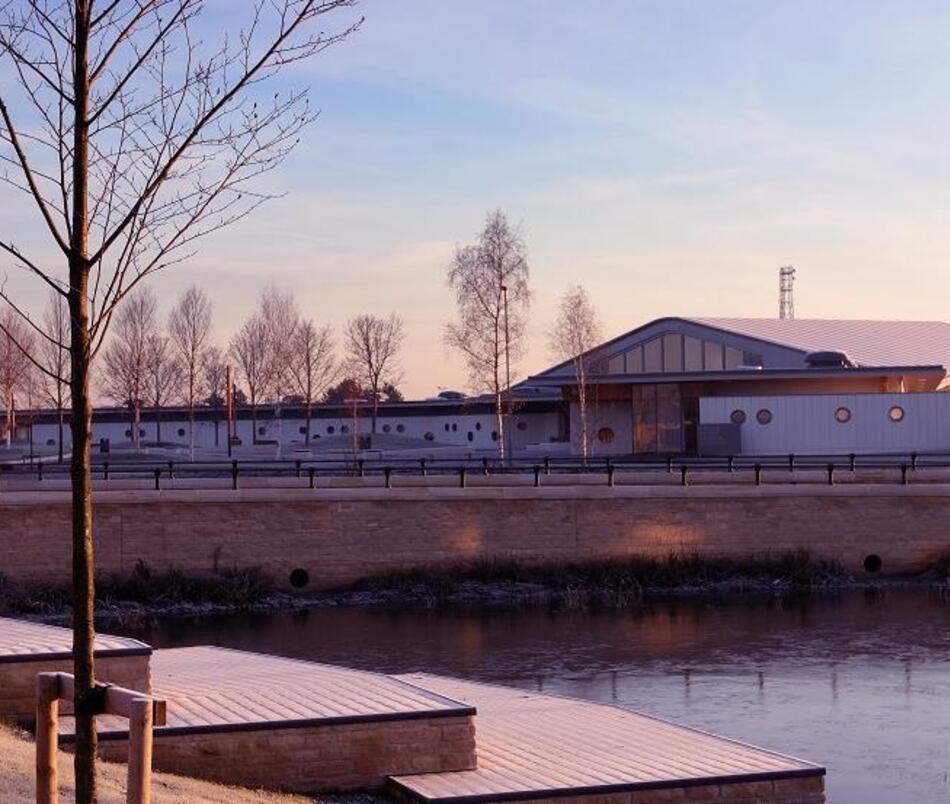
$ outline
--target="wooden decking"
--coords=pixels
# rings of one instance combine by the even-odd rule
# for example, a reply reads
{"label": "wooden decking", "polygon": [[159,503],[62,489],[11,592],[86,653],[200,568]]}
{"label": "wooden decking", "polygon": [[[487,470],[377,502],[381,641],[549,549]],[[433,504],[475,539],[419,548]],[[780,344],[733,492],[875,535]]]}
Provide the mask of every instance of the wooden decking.
{"label": "wooden decking", "polygon": [[426,802],[481,802],[599,795],[626,792],[757,782],[813,777],[818,788],[825,769],[810,763],[608,705],[603,705],[495,686],[426,675],[406,675],[402,679],[477,707],[478,769],[467,771],[399,776],[390,781],[401,794]]}
{"label": "wooden decking", "polygon": [[[0,618],[0,663],[15,662],[33,662],[46,660],[69,659],[72,655],[72,633],[70,629],[26,621],[6,618]],[[150,646],[133,639],[102,635],[97,635],[94,643],[96,656],[101,657],[139,656],[151,654],[152,650]]]}
{"label": "wooden decking", "polygon": [[[151,661],[152,695],[167,701],[167,725],[155,729],[156,736],[291,728],[297,726],[325,725],[475,714],[473,707],[450,699],[441,694],[415,686],[409,681],[379,674],[230,649],[206,646],[156,650]],[[127,733],[126,721],[102,716],[98,721],[102,739],[124,739]]]}

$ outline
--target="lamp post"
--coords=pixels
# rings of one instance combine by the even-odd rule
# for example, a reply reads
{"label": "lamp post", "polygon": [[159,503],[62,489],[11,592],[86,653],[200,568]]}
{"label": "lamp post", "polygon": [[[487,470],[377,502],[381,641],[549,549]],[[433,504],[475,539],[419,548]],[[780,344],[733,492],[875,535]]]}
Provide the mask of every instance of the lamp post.
{"label": "lamp post", "polygon": [[503,299],[504,321],[505,376],[505,397],[503,415],[504,433],[502,434],[506,458],[510,461],[511,453],[511,447],[509,414],[511,409],[510,400],[510,343],[508,301],[508,289],[506,285],[500,285]]}

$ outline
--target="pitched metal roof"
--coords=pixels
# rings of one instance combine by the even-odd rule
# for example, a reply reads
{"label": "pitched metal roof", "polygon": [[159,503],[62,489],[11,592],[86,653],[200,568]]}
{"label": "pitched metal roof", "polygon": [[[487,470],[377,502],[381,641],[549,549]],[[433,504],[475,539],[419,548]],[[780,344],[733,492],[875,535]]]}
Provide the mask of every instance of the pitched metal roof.
{"label": "pitched metal roof", "polygon": [[807,352],[826,350],[843,351],[856,363],[863,366],[914,366],[935,365],[950,366],[950,323],[935,321],[915,321],[800,319],[789,320],[740,318],[684,318],[699,325],[720,329]]}

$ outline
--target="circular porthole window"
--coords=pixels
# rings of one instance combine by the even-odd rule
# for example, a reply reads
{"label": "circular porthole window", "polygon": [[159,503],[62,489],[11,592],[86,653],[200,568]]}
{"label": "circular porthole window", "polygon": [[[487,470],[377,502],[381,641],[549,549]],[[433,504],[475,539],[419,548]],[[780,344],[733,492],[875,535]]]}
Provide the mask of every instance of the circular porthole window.
{"label": "circular porthole window", "polygon": [[519,421],[517,424],[517,429],[520,431],[525,431],[527,428],[527,423],[524,421]]}
{"label": "circular porthole window", "polygon": [[396,431],[399,433],[403,433],[405,430],[405,425],[399,423],[396,427]]}
{"label": "circular porthole window", "polygon": [[604,427],[599,429],[597,436],[599,442],[603,444],[608,444],[612,443],[615,437],[614,431],[609,427]]}
{"label": "circular porthole window", "polygon": [[424,433],[424,439],[427,441],[434,441],[434,435],[431,431]]}
{"label": "circular porthole window", "polygon": [[840,423],[846,423],[850,421],[852,415],[850,409],[846,407],[842,406],[836,409],[835,414],[835,420]]}
{"label": "circular porthole window", "polygon": [[384,433],[389,433],[392,427],[388,424],[384,424],[386,425],[383,425],[382,429]]}
{"label": "circular porthole window", "polygon": [[899,422],[903,420],[905,415],[904,409],[901,406],[895,405],[889,408],[888,415],[889,419],[893,422]]}
{"label": "circular porthole window", "polygon": [[746,420],[746,415],[744,411],[740,409],[737,409],[732,411],[730,415],[730,421],[735,424],[739,425],[743,424]]}
{"label": "circular porthole window", "polygon": [[349,432],[349,426],[347,425],[342,425],[340,429],[341,433],[345,434]]}
{"label": "circular porthole window", "polygon": [[760,409],[756,415],[756,419],[760,425],[765,425],[769,424],[772,420],[772,414],[770,410],[766,409]]}
{"label": "circular porthole window", "polygon": [[299,434],[304,435],[306,434],[306,426],[300,426],[298,430]]}
{"label": "circular porthole window", "polygon": [[309,574],[304,568],[296,568],[290,572],[289,581],[292,587],[297,589],[305,587],[309,582]]}
{"label": "circular porthole window", "polygon": [[480,422],[477,422],[475,425],[475,429],[478,431],[482,430],[482,426]]}
{"label": "circular porthole window", "polygon": [[492,441],[497,441],[498,439],[498,435],[497,431],[492,431],[491,436]]}
{"label": "circular porthole window", "polygon": [[329,425],[326,429],[327,434],[331,435],[335,433],[335,428],[333,425]]}
{"label": "circular porthole window", "polygon": [[184,437],[186,434],[186,430],[183,428],[178,428],[177,433],[179,437]]}
{"label": "circular porthole window", "polygon": [[258,435],[262,436],[266,434],[266,430],[265,426],[259,426],[258,429]]}
{"label": "circular porthole window", "polygon": [[474,433],[470,430],[467,434],[467,440],[471,443],[474,439]]}

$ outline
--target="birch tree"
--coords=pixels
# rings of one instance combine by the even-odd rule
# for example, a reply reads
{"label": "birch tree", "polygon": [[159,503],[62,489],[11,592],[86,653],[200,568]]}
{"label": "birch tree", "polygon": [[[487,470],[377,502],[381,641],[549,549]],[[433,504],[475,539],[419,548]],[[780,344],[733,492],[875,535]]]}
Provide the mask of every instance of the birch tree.
{"label": "birch tree", "polygon": [[212,307],[206,293],[193,284],[181,296],[169,317],[168,331],[175,354],[176,362],[182,373],[181,383],[182,399],[187,407],[189,416],[189,444],[191,460],[194,460],[195,439],[194,434],[195,410],[201,391],[202,358],[207,347],[211,332],[212,320]]}
{"label": "birch tree", "polygon": [[42,368],[39,374],[42,392],[46,402],[57,411],[58,436],[57,441],[57,455],[59,464],[63,462],[64,412],[69,399],[69,351],[68,347],[70,326],[68,306],[64,297],[58,292],[50,290],[48,296],[48,303],[43,315],[43,328],[46,336],[38,339],[38,355]]}
{"label": "birch tree", "polygon": [[384,384],[397,384],[400,376],[398,354],[404,341],[403,320],[394,312],[385,318],[368,314],[362,314],[349,321],[345,331],[345,344],[348,366],[354,377],[369,393],[372,406],[371,433],[376,434],[379,402]]}
{"label": "birch tree", "polygon": [[588,397],[587,386],[589,352],[601,342],[602,334],[596,313],[586,290],[578,284],[565,292],[561,299],[556,320],[549,334],[549,346],[554,358],[571,362],[577,386],[580,425],[579,444],[582,457],[586,462],[589,452],[590,438],[588,416]]}
{"label": "birch tree", "polygon": [[276,441],[278,458],[281,453],[283,438],[281,413],[284,395],[293,382],[292,363],[295,336],[299,320],[299,314],[295,299],[290,291],[283,291],[271,284],[266,287],[261,298],[259,317],[263,323],[266,335],[266,356],[267,366],[266,373],[269,383],[268,391],[274,401],[275,418],[278,430]]}
{"label": "birch tree", "polygon": [[0,310],[0,405],[6,412],[6,447],[11,448],[15,421],[16,401],[18,393],[25,393],[30,382],[30,375],[34,360],[32,356],[35,340],[34,335],[12,307],[5,305]]}
{"label": "birch tree", "polygon": [[504,212],[496,210],[488,215],[484,227],[475,244],[459,247],[448,269],[447,281],[456,296],[457,320],[447,325],[445,332],[446,343],[461,353],[468,368],[470,384],[476,392],[490,392],[494,396],[499,457],[506,458],[506,405],[510,404],[509,393],[512,373],[524,350],[530,294],[526,246],[520,229],[510,225]]}
{"label": "birch tree", "polygon": [[219,447],[219,435],[220,413],[226,403],[227,385],[227,370],[226,356],[218,346],[210,345],[203,351],[200,362],[201,395],[205,404],[212,408],[214,415],[215,437],[215,447]]}
{"label": "birch tree", "polygon": [[322,396],[324,392],[336,375],[337,369],[334,354],[332,331],[329,326],[318,327],[312,320],[305,320],[298,325],[293,339],[290,363],[290,373],[293,390],[303,399],[306,419],[305,429],[306,443],[311,443],[311,424],[313,403]]}
{"label": "birch tree", "polygon": [[163,408],[180,393],[182,377],[182,367],[175,354],[168,336],[155,332],[149,336],[146,346],[146,378],[147,400],[153,409],[156,427],[156,440],[159,444],[162,440],[161,425]]}
{"label": "birch tree", "polygon": [[272,383],[271,374],[270,350],[268,328],[259,313],[255,313],[244,323],[232,340],[229,350],[235,362],[236,368],[246,387],[251,408],[252,430],[252,443],[256,445],[258,438],[257,415],[257,405],[263,399]]}
{"label": "birch tree", "polygon": [[[354,0],[249,0],[202,24],[202,0],[22,0],[0,4],[0,164],[0,177],[34,211],[37,228],[24,232],[0,225],[0,250],[25,279],[64,295],[70,310],[70,368],[72,445],[74,666],[77,702],[75,766],[77,803],[95,802],[95,718],[88,703],[94,687],[93,639],[94,571],[90,461],[91,410],[90,368],[122,300],[147,276],[187,259],[203,236],[241,219],[269,197],[256,180],[283,162],[314,115],[304,91],[272,86],[275,76],[347,37],[360,22],[326,17]],[[46,337],[8,287],[0,291],[39,337]]]}

